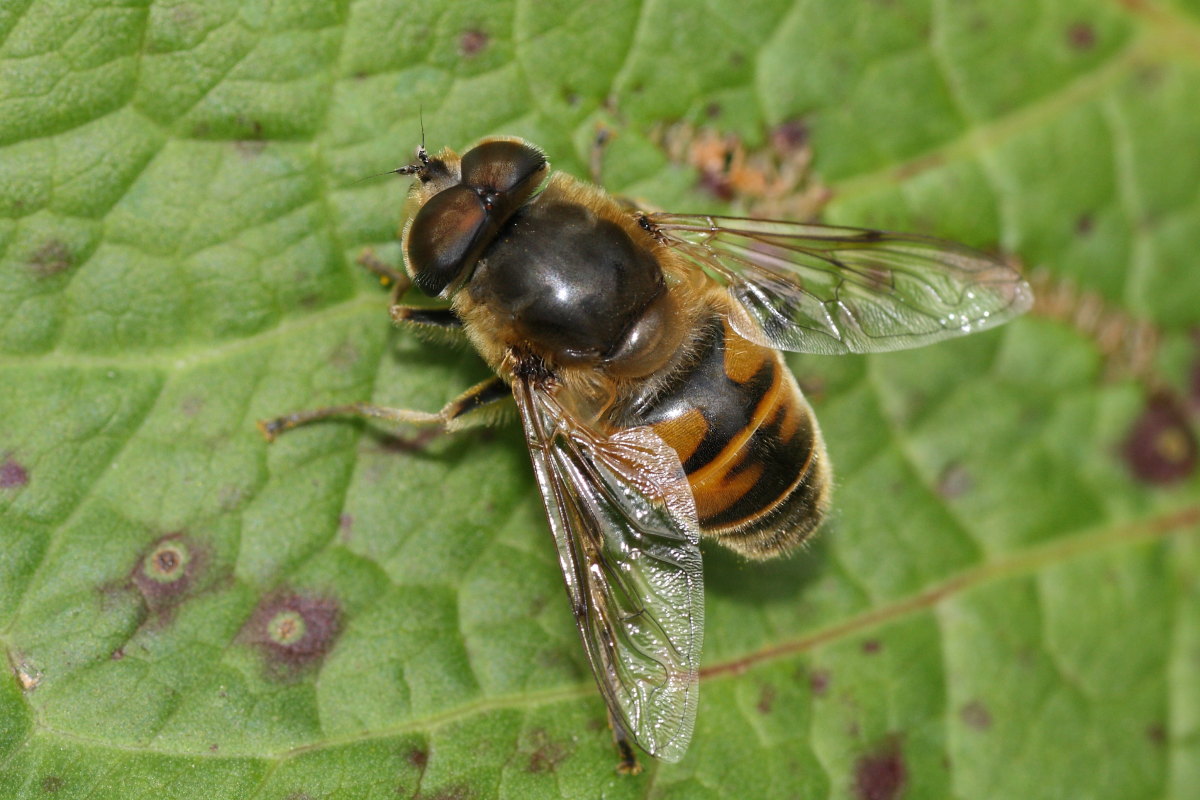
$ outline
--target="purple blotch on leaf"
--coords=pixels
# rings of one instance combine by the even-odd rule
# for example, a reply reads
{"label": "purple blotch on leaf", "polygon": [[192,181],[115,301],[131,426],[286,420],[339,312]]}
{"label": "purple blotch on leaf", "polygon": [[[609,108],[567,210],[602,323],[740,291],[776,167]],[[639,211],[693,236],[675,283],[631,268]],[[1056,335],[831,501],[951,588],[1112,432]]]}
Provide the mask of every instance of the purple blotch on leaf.
{"label": "purple blotch on leaf", "polygon": [[771,713],[776,695],[776,689],[770,684],[764,684],[761,688],[759,699],[756,705],[758,712],[762,714],[767,714]]}
{"label": "purple blotch on leaf", "polygon": [[809,677],[810,688],[814,696],[824,696],[828,691],[831,680],[831,673],[827,670],[814,670]]}
{"label": "purple blotch on leaf", "polygon": [[459,49],[461,54],[467,57],[472,57],[477,55],[487,47],[490,41],[490,37],[486,32],[476,29],[470,29],[462,33],[459,40]]}
{"label": "purple blotch on leaf", "polygon": [[532,773],[552,773],[556,771],[559,765],[571,755],[572,750],[564,743],[551,739],[547,732],[540,728],[532,732],[531,737],[534,748],[530,755],[526,771]]}
{"label": "purple blotch on leaf", "polygon": [[50,277],[68,270],[75,264],[75,258],[66,244],[58,239],[49,239],[31,255],[28,263],[34,272],[41,277]]}
{"label": "purple blotch on leaf", "polygon": [[429,754],[427,750],[420,747],[413,747],[408,753],[406,757],[408,762],[415,767],[423,771],[427,766],[429,758]]}
{"label": "purple blotch on leaf", "polygon": [[207,561],[204,551],[182,532],[176,532],[161,537],[154,542],[140,555],[131,572],[131,580],[144,599],[150,611],[159,614],[177,605],[195,584]]}
{"label": "purple blotch on leaf", "polygon": [[810,135],[808,124],[803,119],[792,119],[781,123],[771,130],[770,137],[771,144],[779,153],[790,153],[798,150],[808,143]]}
{"label": "purple blotch on leaf", "polygon": [[1096,44],[1096,32],[1092,25],[1086,22],[1077,22],[1068,27],[1066,34],[1068,43],[1073,49],[1083,51],[1089,50]]}
{"label": "purple blotch on leaf", "polygon": [[1170,394],[1161,391],[1151,396],[1143,412],[1134,422],[1122,446],[1122,456],[1135,478],[1146,483],[1163,485],[1173,483],[1188,477],[1195,471],[1197,459],[1197,444],[1196,437],[1181,403]]}
{"label": "purple blotch on leaf", "polygon": [[860,757],[855,764],[854,773],[854,794],[860,800],[895,800],[900,794],[907,780],[907,770],[897,737],[890,737],[883,747],[877,752]]}
{"label": "purple blotch on leaf", "polygon": [[991,714],[986,705],[976,699],[964,704],[960,711],[960,718],[967,727],[980,731],[990,729],[992,722]]}
{"label": "purple blotch on leaf", "polygon": [[953,499],[961,496],[969,492],[974,488],[975,482],[971,474],[965,466],[958,462],[951,462],[944,468],[937,481],[936,490],[940,496],[946,499]]}
{"label": "purple blotch on leaf", "polygon": [[29,474],[27,469],[22,465],[13,459],[10,455],[6,455],[3,462],[0,465],[0,488],[18,488],[27,485],[29,481]]}
{"label": "purple blotch on leaf", "polygon": [[269,674],[278,678],[286,678],[307,667],[318,665],[330,651],[340,631],[341,611],[338,602],[330,597],[293,591],[285,588],[263,597],[243,629],[242,638],[258,647],[266,659]]}

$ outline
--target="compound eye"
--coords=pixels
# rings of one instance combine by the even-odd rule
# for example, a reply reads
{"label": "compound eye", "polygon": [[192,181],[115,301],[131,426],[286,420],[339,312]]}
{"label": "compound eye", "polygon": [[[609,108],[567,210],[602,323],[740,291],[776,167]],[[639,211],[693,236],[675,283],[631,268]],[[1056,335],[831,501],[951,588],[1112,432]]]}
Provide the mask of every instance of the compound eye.
{"label": "compound eye", "polygon": [[461,182],[477,190],[485,190],[505,197],[504,205],[510,210],[514,210],[537,188],[547,167],[545,156],[535,148],[518,142],[506,140],[486,141],[469,151],[461,159]]}
{"label": "compound eye", "polygon": [[445,189],[430,199],[421,207],[408,231],[406,247],[414,282],[426,295],[437,297],[473,265],[484,245],[489,218],[482,199],[474,190],[462,184]]}

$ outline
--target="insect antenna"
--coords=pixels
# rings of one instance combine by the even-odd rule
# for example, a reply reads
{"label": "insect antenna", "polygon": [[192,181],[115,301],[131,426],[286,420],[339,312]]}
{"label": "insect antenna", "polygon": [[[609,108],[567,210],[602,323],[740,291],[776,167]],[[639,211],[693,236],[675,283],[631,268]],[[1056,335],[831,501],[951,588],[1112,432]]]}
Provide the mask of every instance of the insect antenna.
{"label": "insect antenna", "polygon": [[402,175],[410,175],[417,174],[427,166],[430,160],[425,145],[425,132],[423,122],[423,110],[419,111],[421,142],[416,154],[418,162],[383,172],[367,176],[354,182],[355,184],[387,175],[395,174]]}

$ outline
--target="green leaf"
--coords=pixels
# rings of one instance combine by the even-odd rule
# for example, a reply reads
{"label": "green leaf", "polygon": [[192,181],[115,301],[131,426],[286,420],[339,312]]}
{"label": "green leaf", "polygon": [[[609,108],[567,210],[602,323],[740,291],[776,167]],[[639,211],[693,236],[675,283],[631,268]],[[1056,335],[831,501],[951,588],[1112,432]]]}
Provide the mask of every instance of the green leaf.
{"label": "green leaf", "polygon": [[[537,798],[541,797],[1188,798],[1200,795],[1200,486],[1186,455],[1194,443],[1200,372],[1190,331],[1200,323],[1200,3],[1190,0],[986,2],[528,2],[8,0],[0,13],[0,635],[10,669],[0,687],[0,796],[19,798]],[[678,212],[725,207],[663,143],[661,125],[682,120],[735,134],[758,153],[779,125],[807,135],[816,178],[834,192],[822,215],[829,222],[921,231],[1005,252],[1044,277],[1040,312],[989,333],[914,352],[864,358],[793,358],[814,401],[837,472],[834,516],[808,550],[778,563],[747,563],[706,545],[707,643],[697,733],[685,760],[618,778],[603,709],[577,640],[524,447],[515,426],[429,439],[338,420],[306,427],[267,447],[254,420],[306,407],[359,400],[432,410],[488,373],[474,353],[420,342],[388,324],[386,295],[355,261],[365,246],[393,264],[407,180],[368,177],[405,163],[419,139],[421,113],[431,149],[507,132],[542,144],[557,167],[585,176],[597,123],[614,132],[602,168],[608,188]]]}

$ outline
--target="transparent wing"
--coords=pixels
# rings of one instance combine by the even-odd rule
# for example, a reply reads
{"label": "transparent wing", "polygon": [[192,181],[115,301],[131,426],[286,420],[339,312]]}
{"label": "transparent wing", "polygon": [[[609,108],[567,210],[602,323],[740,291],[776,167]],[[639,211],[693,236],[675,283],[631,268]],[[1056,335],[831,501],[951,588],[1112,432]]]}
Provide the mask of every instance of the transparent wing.
{"label": "transparent wing", "polygon": [[737,332],[752,341],[779,349],[823,354],[879,352],[914,347],[996,326],[1027,310],[1033,301],[1030,287],[1012,266],[956,243],[918,236],[861,229],[726,217],[656,213],[645,217],[677,250],[724,284],[746,314],[733,314],[730,321]]}
{"label": "transparent wing", "polygon": [[698,695],[698,667],[703,635],[703,583],[697,516],[691,492],[677,454],[648,428],[635,428],[602,438],[569,414],[550,393],[520,378],[512,384],[540,489],[546,506],[572,608],[596,679],[612,716],[646,752],[669,762],[682,758],[692,735]]}

